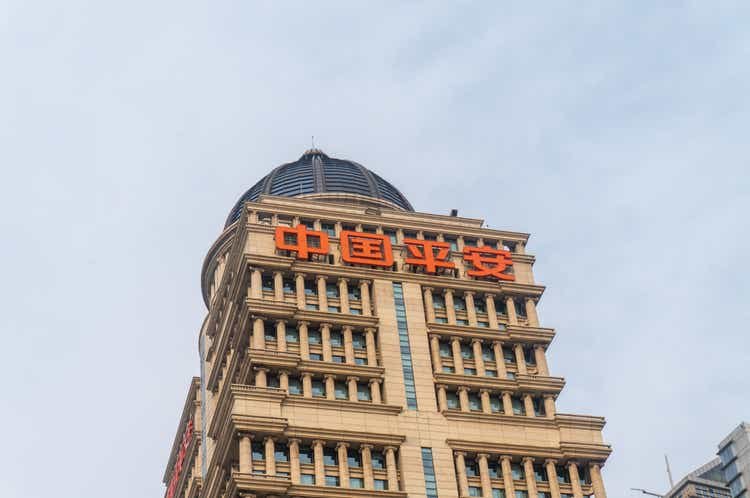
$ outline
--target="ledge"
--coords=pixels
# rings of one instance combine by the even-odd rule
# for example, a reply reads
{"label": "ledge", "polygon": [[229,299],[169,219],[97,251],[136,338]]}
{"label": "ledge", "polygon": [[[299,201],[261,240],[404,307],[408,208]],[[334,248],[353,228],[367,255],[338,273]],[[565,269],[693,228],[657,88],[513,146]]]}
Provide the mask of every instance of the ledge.
{"label": "ledge", "polygon": [[269,318],[291,318],[297,309],[295,304],[279,301],[275,301],[258,298],[246,298],[245,301],[251,315],[256,315]]}
{"label": "ledge", "polygon": [[451,449],[470,452],[483,452],[522,457],[528,456],[543,459],[583,459],[602,462],[611,454],[611,447],[606,444],[583,443],[573,442],[562,442],[554,446],[542,446],[507,444],[497,444],[478,441],[472,441],[453,439],[449,439],[445,441]]}
{"label": "ledge", "polygon": [[606,421],[604,417],[582,415],[566,414],[558,413],[556,416],[558,423],[561,428],[584,429],[588,429],[600,431],[604,428]]}
{"label": "ledge", "polygon": [[442,412],[446,419],[458,421],[470,421],[488,423],[500,425],[530,427],[538,427],[557,428],[555,420],[543,417],[530,417],[523,415],[515,415],[511,416],[502,414],[488,414],[481,412],[465,412],[457,410],[447,410]]}
{"label": "ledge", "polygon": [[310,360],[300,360],[298,366],[299,372],[305,372],[336,375],[357,376],[367,379],[372,378],[382,378],[384,374],[384,368],[361,365]]}
{"label": "ledge", "polygon": [[334,325],[368,327],[376,328],[379,322],[378,318],[374,316],[357,315],[341,313],[334,313],[316,310],[297,310],[295,306],[294,318],[299,321],[306,321],[322,323],[330,323]]}
{"label": "ledge", "polygon": [[290,352],[283,352],[261,349],[248,348],[247,352],[251,366],[258,365],[267,365],[282,368],[296,368],[300,361],[299,354]]}
{"label": "ledge", "polygon": [[356,441],[359,443],[365,443],[383,446],[398,446],[406,440],[405,436],[355,431],[349,431],[334,429],[328,429],[317,427],[308,428],[302,427],[288,427],[283,433],[288,437],[294,437],[308,439],[318,439],[328,441]]}
{"label": "ledge", "polygon": [[551,328],[535,327],[519,325],[507,325],[507,331],[510,339],[516,341],[538,343],[546,345],[550,344],[555,336],[555,331]]}
{"label": "ledge", "polygon": [[559,395],[565,383],[564,378],[544,376],[534,376],[526,374],[516,374],[516,379],[513,380],[496,377],[487,377],[446,373],[433,374],[435,384],[443,384],[453,386],[461,386],[492,389],[499,391],[514,391],[534,393],[551,394]]}
{"label": "ledge", "polygon": [[521,325],[506,325],[505,330],[482,327],[477,327],[466,325],[457,325],[432,322],[428,322],[428,332],[445,336],[455,336],[469,338],[477,338],[510,342],[518,342],[536,344],[540,344],[546,347],[551,343],[555,335],[554,329],[549,328],[533,327]]}
{"label": "ledge", "polygon": [[231,497],[237,496],[238,492],[250,491],[254,494],[257,492],[264,494],[285,495],[291,484],[290,477],[285,477],[269,476],[262,474],[251,474],[232,471],[227,488],[227,494]]}
{"label": "ledge", "polygon": [[[244,253],[244,261],[247,265],[261,267],[264,269],[276,269],[281,270],[290,269],[294,261],[294,258],[277,255],[272,255],[254,254]],[[270,232],[274,232],[273,228]]]}
{"label": "ledge", "polygon": [[331,400],[323,398],[308,398],[297,396],[288,396],[283,403],[284,406],[297,406],[310,407],[331,410],[351,412],[370,413],[386,415],[396,415],[402,412],[402,407],[397,405],[379,404],[359,401],[355,402],[347,400]]}
{"label": "ledge", "polygon": [[408,493],[400,491],[389,491],[371,490],[355,488],[316,486],[296,484],[291,486],[287,493],[291,496],[306,498],[344,498],[357,497],[366,498],[374,496],[385,498],[406,498]]}
{"label": "ledge", "polygon": [[559,394],[563,388],[565,384],[564,378],[547,376],[534,376],[526,374],[516,374],[516,378],[520,390],[527,391],[540,392],[550,394]]}

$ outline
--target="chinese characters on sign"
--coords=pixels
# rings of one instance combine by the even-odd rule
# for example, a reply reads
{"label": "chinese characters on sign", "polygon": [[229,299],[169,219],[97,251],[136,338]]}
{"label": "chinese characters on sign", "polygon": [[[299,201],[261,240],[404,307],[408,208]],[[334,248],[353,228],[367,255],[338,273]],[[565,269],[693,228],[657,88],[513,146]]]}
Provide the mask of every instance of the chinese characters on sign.
{"label": "chinese characters on sign", "polygon": [[191,418],[188,422],[179,447],[179,451],[174,466],[167,491],[166,498],[173,498],[182,471],[187,450],[193,436],[193,422]]}
{"label": "chinese characters on sign", "polygon": [[[393,250],[390,238],[385,235],[344,230],[340,235],[341,258],[345,263],[383,267],[391,267],[394,262]],[[327,255],[329,251],[329,236],[325,232],[309,230],[304,224],[293,227],[277,226],[275,233],[276,248],[296,253],[297,259],[309,259],[311,255]],[[486,247],[466,247],[463,251],[463,260],[468,266],[467,275],[482,278],[489,277],[507,281],[515,281],[515,275],[504,272],[512,266],[511,252],[504,250],[500,250],[485,246]],[[453,269],[457,266],[450,259],[451,249],[449,243],[429,240],[404,239],[408,255],[404,260],[406,264],[422,267],[426,273],[435,274],[440,269]]]}

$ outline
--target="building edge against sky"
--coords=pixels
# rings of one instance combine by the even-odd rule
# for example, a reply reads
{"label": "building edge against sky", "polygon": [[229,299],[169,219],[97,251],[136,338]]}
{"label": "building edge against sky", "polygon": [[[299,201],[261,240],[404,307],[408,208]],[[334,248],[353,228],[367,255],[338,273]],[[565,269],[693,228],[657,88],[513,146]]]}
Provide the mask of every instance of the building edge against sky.
{"label": "building edge against sky", "polygon": [[192,379],[164,476],[166,497],[206,498],[263,497],[338,498],[358,496],[449,498],[471,496],[490,498],[607,498],[600,471],[612,449],[602,439],[603,417],[557,413],[554,402],[564,386],[564,379],[551,375],[545,354],[556,332],[540,325],[535,308],[545,288],[533,279],[534,256],[525,253],[528,234],[486,229],[482,220],[416,212],[398,189],[360,164],[330,157],[313,148],[296,161],[279,166],[248,190],[231,211],[224,231],[211,248],[202,269],[202,292],[209,311],[199,334],[200,376]]}

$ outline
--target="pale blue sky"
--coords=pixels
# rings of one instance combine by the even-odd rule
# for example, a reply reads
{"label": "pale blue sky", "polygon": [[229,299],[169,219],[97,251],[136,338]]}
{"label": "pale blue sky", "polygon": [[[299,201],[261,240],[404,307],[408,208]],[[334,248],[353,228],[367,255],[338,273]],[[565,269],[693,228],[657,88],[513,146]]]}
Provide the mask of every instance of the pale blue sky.
{"label": "pale blue sky", "polygon": [[541,321],[559,332],[549,356],[552,372],[568,379],[558,409],[607,416],[605,436],[615,450],[604,472],[610,498],[634,498],[630,486],[666,491],[663,453],[669,453],[677,476],[713,457],[716,443],[750,413],[747,256],[750,249],[748,157],[750,42],[748,2],[401,2],[146,2],[0,1],[0,222],[5,284],[0,291],[4,389],[0,423],[5,430],[0,487],[5,497],[108,497],[162,496],[161,478],[190,377],[198,373],[197,333],[205,311],[200,295],[199,274],[202,260],[239,195],[274,166],[295,159],[308,147],[311,134],[328,154],[359,161],[399,186],[418,210],[485,218],[490,227],[532,232],[529,251],[537,256],[536,278],[548,287],[540,308]]}

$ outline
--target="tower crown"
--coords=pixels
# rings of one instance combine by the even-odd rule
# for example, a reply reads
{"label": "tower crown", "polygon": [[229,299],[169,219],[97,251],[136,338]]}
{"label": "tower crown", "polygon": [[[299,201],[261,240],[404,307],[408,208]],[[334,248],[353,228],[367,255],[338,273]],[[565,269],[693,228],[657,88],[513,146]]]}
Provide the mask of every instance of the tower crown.
{"label": "tower crown", "polygon": [[[278,166],[260,180],[242,195],[230,212],[225,226],[229,226],[238,219],[245,201],[256,201],[262,194],[290,197],[309,197],[337,202],[356,199],[361,203],[369,203],[406,211],[413,211],[413,207],[402,193],[389,182],[360,164],[353,161],[329,157],[323,151],[314,148],[306,151],[298,160]],[[348,198],[337,194],[351,194]]]}

